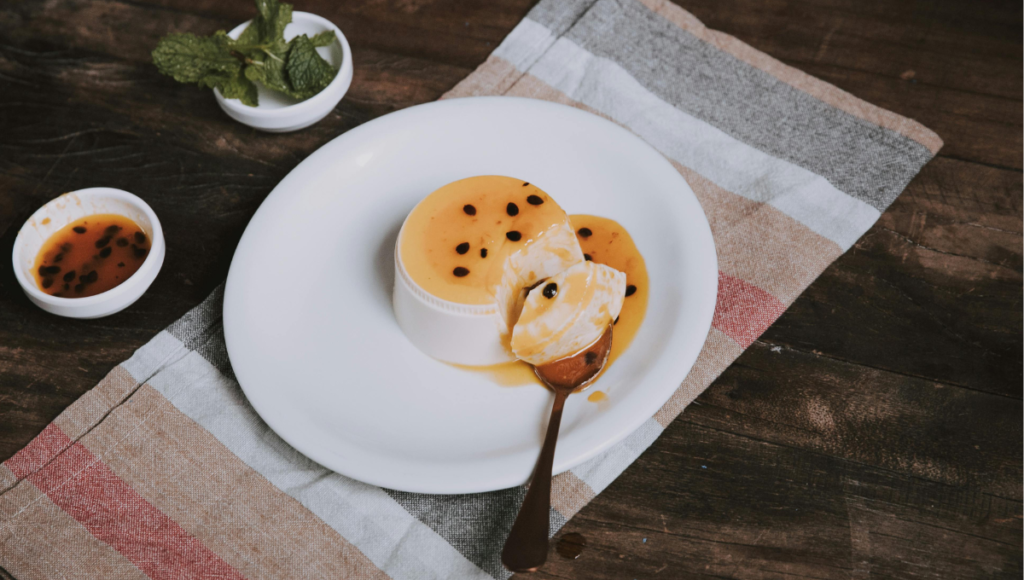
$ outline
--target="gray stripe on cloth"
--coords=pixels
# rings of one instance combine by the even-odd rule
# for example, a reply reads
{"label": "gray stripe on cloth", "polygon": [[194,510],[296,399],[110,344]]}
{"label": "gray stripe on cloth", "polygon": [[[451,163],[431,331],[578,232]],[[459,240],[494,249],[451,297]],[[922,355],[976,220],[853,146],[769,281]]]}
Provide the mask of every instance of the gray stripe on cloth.
{"label": "gray stripe on cloth", "polygon": [[701,40],[632,0],[598,0],[564,36],[593,54],[616,62],[649,90],[668,103],[723,130],[750,145],[821,175],[842,191],[884,211],[932,156],[928,149],[912,139],[849,114],[819,100]]}
{"label": "gray stripe on cloth", "polygon": [[568,519],[559,512],[553,508],[550,509],[549,528],[549,536],[552,537],[557,534],[560,529],[567,523]]}
{"label": "gray stripe on cloth", "polygon": [[554,1],[541,1],[527,14],[528,18],[545,26],[555,37],[560,36],[568,30],[595,4],[597,0],[558,0]]}
{"label": "gray stripe on cloth", "polygon": [[494,577],[504,579],[511,575],[500,562],[500,553],[526,493],[525,485],[513,488],[485,493],[458,495],[433,495],[410,493],[385,489],[383,490],[414,516],[444,538],[466,558]]}
{"label": "gray stripe on cloth", "polygon": [[[384,489],[390,496],[418,519],[443,537],[469,560],[494,577],[503,579],[513,575],[501,563],[500,554],[526,493],[525,485],[487,493],[456,495],[438,495],[418,494]],[[554,536],[568,521],[558,510],[551,509],[549,523],[550,536]]]}
{"label": "gray stripe on cloth", "polygon": [[[769,204],[821,235],[833,241],[845,251],[878,220],[880,213],[876,208],[835,188],[827,179],[788,161],[775,157],[739,140],[708,123],[670,105],[649,91],[614,61],[593,55],[564,37],[554,42],[551,47],[530,69],[530,74],[574,100],[589,107],[626,127],[653,146],[663,155],[695,171],[724,189],[751,200]],[[544,27],[525,18],[520,27],[536,38]],[[514,53],[518,47],[510,42],[505,50]]]}
{"label": "gray stripe on cloth", "polygon": [[237,380],[231,366],[223,336],[222,308],[224,288],[222,283],[200,304],[166,329],[169,333],[180,340],[188,349],[198,352],[228,378]]}

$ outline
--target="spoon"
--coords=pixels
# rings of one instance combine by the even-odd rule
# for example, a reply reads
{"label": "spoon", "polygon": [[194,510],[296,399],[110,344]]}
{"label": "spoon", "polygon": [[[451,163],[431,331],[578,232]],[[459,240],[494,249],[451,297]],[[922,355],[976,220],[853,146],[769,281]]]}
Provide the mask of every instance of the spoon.
{"label": "spoon", "polygon": [[610,325],[603,335],[586,349],[574,355],[534,368],[536,376],[556,394],[544,442],[534,470],[528,491],[502,551],[502,563],[513,572],[534,572],[545,563],[548,552],[550,509],[550,494],[554,453],[563,409],[567,396],[577,389],[588,384],[598,376],[608,360],[612,341],[612,328]]}

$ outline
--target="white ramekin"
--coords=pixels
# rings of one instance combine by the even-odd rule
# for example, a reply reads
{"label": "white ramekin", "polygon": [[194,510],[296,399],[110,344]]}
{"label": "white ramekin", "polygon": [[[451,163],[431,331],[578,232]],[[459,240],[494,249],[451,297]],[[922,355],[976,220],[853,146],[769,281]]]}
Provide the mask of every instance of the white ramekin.
{"label": "white ramekin", "polygon": [[516,359],[502,343],[502,330],[504,322],[495,305],[465,305],[437,298],[420,287],[409,275],[402,262],[400,248],[402,236],[400,231],[395,250],[395,278],[393,296],[393,309],[400,328],[411,342],[424,353],[441,361],[463,365],[480,366],[509,362]]}
{"label": "white ramekin", "polygon": [[[303,101],[298,101],[281,93],[268,89],[257,83],[259,106],[251,107],[236,99],[227,99],[215,88],[213,92],[220,107],[232,118],[251,127],[268,132],[290,132],[310,126],[327,116],[340,101],[347,91],[352,81],[353,69],[351,50],[346,38],[338,27],[322,17],[309,13],[297,11],[292,13],[292,22],[283,30],[286,41],[302,34],[312,35],[333,29],[337,40],[330,46],[316,48],[320,55],[338,70],[334,80],[319,93]],[[238,26],[228,33],[229,38],[237,39],[249,24],[250,20]]]}
{"label": "white ramekin", "polygon": [[[21,228],[15,240],[12,257],[15,276],[28,298],[43,310],[60,316],[85,319],[103,317],[120,311],[132,304],[148,289],[162,266],[165,254],[165,241],[159,220],[148,204],[133,194],[115,188],[97,187],[66,193],[52,200],[35,212]],[[82,298],[68,298],[51,296],[38,289],[32,270],[39,251],[46,240],[64,226],[80,218],[96,214],[118,214],[132,219],[151,240],[152,244],[148,255],[139,269],[120,285],[96,295]]]}

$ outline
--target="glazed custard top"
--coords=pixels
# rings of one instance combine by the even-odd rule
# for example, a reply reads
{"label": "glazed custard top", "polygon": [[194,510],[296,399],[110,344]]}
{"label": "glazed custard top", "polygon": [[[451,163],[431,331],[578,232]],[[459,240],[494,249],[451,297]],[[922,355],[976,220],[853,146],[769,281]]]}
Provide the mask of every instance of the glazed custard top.
{"label": "glazed custard top", "polygon": [[539,242],[568,223],[567,215],[545,192],[525,181],[503,176],[477,176],[453,182],[433,192],[418,204],[409,215],[402,231],[399,249],[402,262],[410,277],[425,291],[441,299],[461,304],[478,305],[494,303],[496,288],[502,281],[504,264],[512,255],[525,253],[528,247]]}

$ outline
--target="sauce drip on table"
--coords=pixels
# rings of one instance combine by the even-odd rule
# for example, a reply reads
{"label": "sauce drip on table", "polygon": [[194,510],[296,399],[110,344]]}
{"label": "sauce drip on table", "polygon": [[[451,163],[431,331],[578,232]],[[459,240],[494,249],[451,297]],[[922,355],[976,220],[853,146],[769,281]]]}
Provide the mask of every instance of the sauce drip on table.
{"label": "sauce drip on table", "polygon": [[586,546],[586,540],[584,536],[578,533],[567,533],[560,539],[556,545],[556,550],[558,554],[564,558],[572,560],[577,559],[581,554]]}
{"label": "sauce drip on table", "polygon": [[84,217],[70,223],[56,232],[44,243],[36,257],[33,270],[37,285],[43,292],[57,297],[80,298],[96,295],[116,287],[134,274],[144,262],[151,247],[151,240],[135,222],[124,216],[113,214],[99,214]]}

